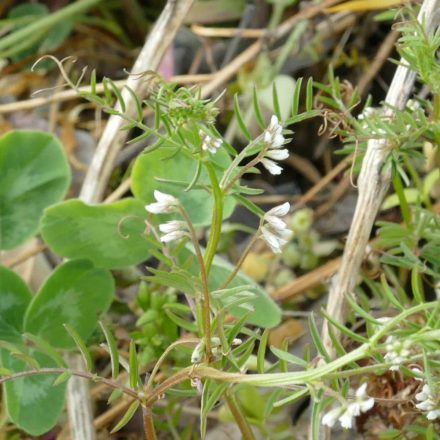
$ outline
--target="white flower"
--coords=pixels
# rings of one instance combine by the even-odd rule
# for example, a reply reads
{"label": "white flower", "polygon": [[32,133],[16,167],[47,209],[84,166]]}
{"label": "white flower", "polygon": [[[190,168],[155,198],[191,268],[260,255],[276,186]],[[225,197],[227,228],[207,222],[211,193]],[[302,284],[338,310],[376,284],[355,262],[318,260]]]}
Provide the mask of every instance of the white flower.
{"label": "white flower", "polygon": [[417,101],[413,99],[409,99],[406,105],[409,110],[415,112],[421,108],[420,102]]}
{"label": "white flower", "polygon": [[371,116],[375,113],[376,109],[373,107],[365,107],[362,112],[358,116],[358,120],[363,120],[370,117]]}
{"label": "white flower", "polygon": [[157,190],[154,191],[154,196],[157,202],[146,205],[145,208],[148,212],[156,214],[160,214],[169,213],[175,212],[176,208],[179,204],[179,200],[173,196],[168,194],[163,193]]}
{"label": "white flower", "polygon": [[285,140],[284,136],[282,134],[282,130],[283,128],[278,119],[276,115],[272,115],[270,123],[264,133],[264,142],[269,145],[269,148],[274,149],[280,148],[283,144]]}
{"label": "white flower", "polygon": [[221,147],[222,143],[223,143],[221,139],[212,137],[208,135],[207,136],[204,132],[200,131],[200,134],[202,138],[202,150],[204,151],[208,151],[212,154],[215,154],[217,150]]}
{"label": "white flower", "polygon": [[392,317],[378,317],[380,318],[376,318],[376,322],[377,320],[380,324],[379,325],[383,326],[393,319]]}
{"label": "white flower", "polygon": [[384,357],[385,361],[393,363],[389,369],[392,371],[398,371],[401,365],[408,360],[409,356],[411,355],[411,351],[409,349],[411,345],[411,341],[409,340],[402,341],[398,340],[393,336],[389,336],[386,341],[386,348],[387,352]]}
{"label": "white flower", "polygon": [[281,149],[279,150],[269,150],[266,155],[265,157],[267,157],[274,160],[284,160],[288,158],[289,154],[288,150],[286,149]]}
{"label": "white flower", "polygon": [[343,414],[339,417],[339,421],[342,427],[347,429],[351,429],[353,425],[353,418],[360,414],[356,414],[356,407],[349,405]]}
{"label": "white flower", "polygon": [[283,168],[278,165],[273,161],[269,159],[263,158],[261,161],[262,165],[268,170],[270,174],[275,175],[280,175],[283,169]]}
{"label": "white flower", "polygon": [[282,133],[283,127],[279,122],[277,116],[273,115],[271,118],[270,124],[264,132],[263,137],[264,143],[266,144],[267,152],[261,162],[264,167],[273,175],[280,175],[283,169],[273,161],[285,160],[289,155],[288,149],[279,149],[285,143],[285,139]]}
{"label": "white flower", "polygon": [[334,426],[337,419],[343,428],[352,429],[354,418],[360,415],[361,413],[369,411],[374,405],[374,398],[368,397],[366,393],[367,383],[363,383],[355,393],[355,400],[351,402],[350,401],[346,407],[338,407],[331,410],[322,417],[322,424],[330,427]]}
{"label": "white flower", "polygon": [[166,235],[164,235],[159,239],[165,243],[183,238],[183,237],[188,235],[186,229],[186,223],[183,221],[173,220],[163,224],[159,225],[159,230]]}
{"label": "white flower", "polygon": [[416,367],[414,367],[410,370],[415,374],[415,378],[414,376],[413,379],[419,381],[423,381],[423,372],[420,368]]}
{"label": "white flower", "polygon": [[338,407],[331,410],[324,415],[322,419],[322,424],[329,427],[333,427],[336,422],[338,419],[341,413],[342,407]]}
{"label": "white flower", "polygon": [[425,384],[423,387],[421,392],[416,394],[416,398],[420,403],[414,405],[419,409],[423,411],[427,411],[426,416],[428,420],[434,420],[440,417],[440,410],[438,401],[428,384]]}
{"label": "white flower", "polygon": [[366,392],[368,384],[364,382],[358,389],[355,394],[356,398],[356,401],[351,405],[357,405],[358,410],[355,415],[357,416],[358,415],[363,412],[366,412],[371,409],[374,405],[374,398],[368,396]]}
{"label": "white flower", "polygon": [[274,207],[265,214],[263,218],[264,224],[261,229],[262,237],[266,242],[274,253],[281,253],[282,246],[286,244],[291,237],[292,233],[290,229],[288,229],[287,224],[279,217],[285,216],[289,211],[291,205],[287,202],[284,204]]}

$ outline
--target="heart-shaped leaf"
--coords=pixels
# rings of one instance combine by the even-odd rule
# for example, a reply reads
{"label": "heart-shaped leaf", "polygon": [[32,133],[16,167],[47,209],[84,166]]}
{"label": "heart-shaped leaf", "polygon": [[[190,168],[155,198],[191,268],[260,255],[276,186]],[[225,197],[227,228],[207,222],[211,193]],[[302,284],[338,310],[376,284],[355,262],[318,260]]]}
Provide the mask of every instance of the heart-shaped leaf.
{"label": "heart-shaped leaf", "polygon": [[127,199],[104,205],[88,205],[75,199],[60,203],[47,209],[41,221],[41,232],[44,239],[53,251],[66,258],[86,258],[92,261],[96,267],[115,268],[137,264],[147,259],[150,255],[151,245],[145,233],[145,224],[143,220],[147,215],[142,202],[134,199]]}
{"label": "heart-shaped leaf", "polygon": [[[11,420],[18,426],[32,435],[40,435],[50,430],[56,423],[61,413],[64,403],[65,385],[53,387],[53,383],[57,375],[36,375],[11,381],[4,384],[4,392],[5,406]],[[25,354],[38,362],[41,367],[56,367],[56,363],[45,355],[25,346],[21,336],[23,329],[23,321],[26,310],[32,298],[29,288],[19,276],[7,268],[0,266],[0,340],[10,343],[17,347],[17,351]],[[0,366],[14,372],[26,371],[29,367],[22,359],[13,356],[10,350],[0,349]]]}
{"label": "heart-shaped leaf", "polygon": [[65,263],[58,267],[49,277],[36,296],[32,299],[25,316],[24,327],[25,331],[39,336],[55,347],[65,349],[72,349],[76,347],[75,343],[64,328],[62,324],[70,324],[83,339],[88,339],[96,327],[99,315],[108,309],[112,301],[114,292],[114,279],[108,270],[94,267],[89,260],[74,260]]}
{"label": "heart-shaped leaf", "polygon": [[28,287],[20,277],[14,272],[0,265],[0,341],[16,342],[20,341],[23,324],[23,319],[26,309],[32,298],[32,295]]}
{"label": "heart-shaped leaf", "polygon": [[[56,424],[60,416],[64,406],[66,383],[64,383],[54,386],[54,382],[59,375],[55,374],[37,374],[22,378],[16,379],[9,381],[4,384],[4,395],[7,412],[11,420],[19,427],[30,434],[36,436],[46,433]],[[17,373],[29,369],[23,361],[14,357],[6,350],[1,350],[1,363],[3,367]],[[56,367],[54,361],[41,353],[28,348],[28,354],[38,361],[41,368],[50,367]]]}
{"label": "heart-shaped leaf", "polygon": [[38,223],[45,207],[62,200],[69,186],[70,180],[70,169],[62,146],[56,137],[48,133],[33,131],[11,131],[0,138],[0,249],[12,249],[25,241],[38,231]]}
{"label": "heart-shaped leaf", "polygon": [[[132,191],[136,197],[148,203],[155,202],[153,192],[157,190],[177,197],[186,209],[194,225],[198,226],[210,224],[212,218],[213,202],[213,195],[203,187],[210,185],[209,177],[203,165],[195,185],[189,192],[184,189],[189,186],[197,172],[197,161],[187,155],[183,149],[176,151],[176,147],[164,143],[161,147],[151,152],[139,155],[135,162],[132,173]],[[226,150],[221,147],[212,158],[218,170],[217,175],[221,177],[221,169],[225,169],[230,163],[230,159]],[[224,218],[230,217],[236,204],[231,196],[225,199]],[[166,182],[159,179],[166,179],[175,183]]]}

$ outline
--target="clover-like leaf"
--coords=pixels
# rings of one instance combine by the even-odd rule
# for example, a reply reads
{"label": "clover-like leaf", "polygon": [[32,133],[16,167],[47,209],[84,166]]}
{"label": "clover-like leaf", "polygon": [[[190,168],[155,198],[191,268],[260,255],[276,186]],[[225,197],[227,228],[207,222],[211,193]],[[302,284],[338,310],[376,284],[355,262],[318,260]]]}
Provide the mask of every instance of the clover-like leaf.
{"label": "clover-like leaf", "polygon": [[149,258],[150,254],[151,244],[145,232],[145,225],[144,220],[147,214],[141,201],[133,199],[126,199],[109,204],[101,205],[89,205],[77,199],[72,199],[53,206],[46,210],[41,221],[41,232],[44,239],[53,251],[66,258],[86,258],[92,261],[96,267],[115,268],[137,264]]}
{"label": "clover-like leaf", "polygon": [[70,169],[62,146],[58,139],[51,134],[37,131],[11,131],[0,138],[0,249],[12,249],[25,241],[37,232],[40,218],[45,208],[63,199],[70,182]]}
{"label": "clover-like leaf", "polygon": [[94,267],[89,260],[74,260],[65,263],[58,267],[50,276],[37,294],[32,300],[26,312],[24,326],[25,331],[39,336],[55,347],[65,349],[72,349],[76,347],[75,342],[64,328],[63,324],[69,324],[77,331],[81,338],[86,340],[92,333],[97,325],[99,315],[109,308],[114,294],[114,281],[111,274],[108,270]]}

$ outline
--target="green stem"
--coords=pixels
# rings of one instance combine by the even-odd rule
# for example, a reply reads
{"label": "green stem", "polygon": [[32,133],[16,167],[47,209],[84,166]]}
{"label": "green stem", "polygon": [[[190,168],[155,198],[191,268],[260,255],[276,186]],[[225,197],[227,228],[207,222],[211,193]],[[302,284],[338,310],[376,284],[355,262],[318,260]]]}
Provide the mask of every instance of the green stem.
{"label": "green stem", "polygon": [[223,214],[224,195],[219,185],[217,177],[213,166],[209,163],[205,163],[211,183],[212,190],[214,198],[214,208],[211,229],[208,242],[205,253],[204,258],[207,273],[209,273],[214,257],[216,253],[221,234]]}
{"label": "green stem", "polygon": [[245,417],[242,413],[241,409],[238,404],[234,396],[233,396],[228,390],[224,392],[223,396],[237,424],[244,440],[255,440],[255,437]]}
{"label": "green stem", "polygon": [[260,163],[266,154],[268,148],[264,147],[254,159],[253,159],[240,169],[240,171],[233,177],[225,185],[223,189],[224,194],[227,194],[229,191],[233,186],[247,171],[255,166],[259,163]]}
{"label": "green stem", "polygon": [[203,296],[202,301],[203,326],[207,358],[209,360],[212,354],[211,327],[210,302],[208,279],[208,273],[206,264],[202,254],[194,227],[190,218],[184,207],[180,205],[179,211],[187,224],[192,242],[194,247],[199,264],[202,284],[202,291]]}
{"label": "green stem", "polygon": [[248,144],[233,160],[227,169],[226,169],[220,182],[220,188],[222,188],[225,195],[227,191],[224,191],[225,186],[227,185],[230,178],[232,174],[237,168],[243,159],[249,155],[249,151],[253,149],[263,138],[262,134]]}
{"label": "green stem", "polygon": [[222,285],[221,289],[225,289],[229,284],[235,277],[240,269],[245,260],[245,259],[255,243],[259,238],[258,231],[257,232],[250,241],[246,248],[242,254],[234,269],[230,274],[226,281]]}
{"label": "green stem", "polygon": [[200,342],[199,339],[189,338],[190,339],[178,340],[169,345],[167,348],[162,354],[156,363],[148,379],[145,389],[148,393],[153,387],[153,382],[156,375],[160,367],[167,356],[174,348],[180,345],[185,345],[192,344],[196,345]]}

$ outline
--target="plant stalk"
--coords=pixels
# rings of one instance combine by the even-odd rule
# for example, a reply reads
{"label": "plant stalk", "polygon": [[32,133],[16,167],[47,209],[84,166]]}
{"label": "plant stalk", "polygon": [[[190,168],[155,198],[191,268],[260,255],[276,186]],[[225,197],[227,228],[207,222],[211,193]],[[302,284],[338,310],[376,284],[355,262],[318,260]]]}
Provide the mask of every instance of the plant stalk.
{"label": "plant stalk", "polygon": [[194,227],[190,218],[184,207],[180,206],[179,211],[187,224],[199,264],[202,284],[202,293],[203,297],[202,302],[203,326],[207,358],[210,359],[212,354],[211,327],[210,303],[208,279],[208,274],[206,266],[197,237]]}
{"label": "plant stalk", "polygon": [[241,433],[244,440],[255,440],[255,437],[251,428],[247,420],[243,414],[234,396],[230,392],[229,390],[226,390],[223,395],[224,398],[239,428]]}
{"label": "plant stalk", "polygon": [[154,424],[152,408],[148,406],[144,406],[146,407],[142,407],[143,419],[143,424],[145,436],[146,440],[157,440],[156,432],[154,426]]}
{"label": "plant stalk", "polygon": [[221,234],[223,214],[224,194],[219,185],[217,177],[214,168],[211,163],[206,163],[205,165],[207,169],[211,184],[214,200],[214,209],[210,234],[204,257],[207,273],[209,274],[212,264],[212,262],[216,253]]}

